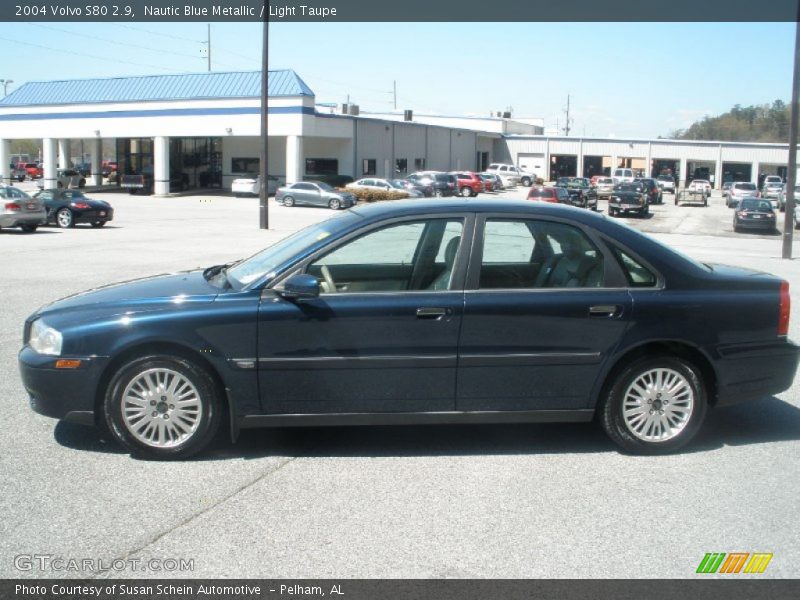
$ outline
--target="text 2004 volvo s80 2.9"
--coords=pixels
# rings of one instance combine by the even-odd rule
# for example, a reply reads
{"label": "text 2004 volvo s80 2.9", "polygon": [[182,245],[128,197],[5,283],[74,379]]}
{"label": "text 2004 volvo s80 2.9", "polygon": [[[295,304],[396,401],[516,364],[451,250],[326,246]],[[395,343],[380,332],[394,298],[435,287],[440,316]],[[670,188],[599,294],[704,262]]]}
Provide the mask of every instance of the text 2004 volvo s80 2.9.
{"label": "text 2004 volvo s80 2.9", "polygon": [[26,321],[19,363],[33,409],[43,415],[107,426],[113,436],[135,454],[162,458],[185,457],[205,447],[228,416],[234,440],[240,428],[257,426],[588,421],[596,416],[611,438],[629,453],[671,452],[689,442],[700,426],[708,407],[767,396],[790,388],[797,368],[798,347],[788,340],[789,284],[773,276],[732,267],[699,264],[644,235],[602,216],[570,207],[518,201],[437,201],[412,200],[357,207],[303,230],[244,261],[117,284],[69,297],[40,309]]}

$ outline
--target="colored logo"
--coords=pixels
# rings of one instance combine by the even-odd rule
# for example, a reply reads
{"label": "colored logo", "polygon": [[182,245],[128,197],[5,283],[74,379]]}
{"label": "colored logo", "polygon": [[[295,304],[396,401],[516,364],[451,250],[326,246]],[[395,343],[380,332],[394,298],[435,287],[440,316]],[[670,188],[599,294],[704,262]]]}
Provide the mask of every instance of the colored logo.
{"label": "colored logo", "polygon": [[764,573],[773,556],[773,553],[756,553],[737,552],[733,553],[706,553],[696,570],[697,573],[708,574],[720,573],[721,574],[733,574],[744,573],[757,574]]}

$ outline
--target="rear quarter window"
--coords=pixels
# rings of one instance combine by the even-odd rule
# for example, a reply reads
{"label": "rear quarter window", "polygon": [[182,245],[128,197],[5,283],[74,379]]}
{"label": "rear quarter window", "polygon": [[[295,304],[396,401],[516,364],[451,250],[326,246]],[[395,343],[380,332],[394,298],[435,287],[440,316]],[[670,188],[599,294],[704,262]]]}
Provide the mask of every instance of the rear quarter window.
{"label": "rear quarter window", "polygon": [[620,265],[630,287],[643,288],[656,287],[658,279],[654,273],[627,253],[613,245],[612,249]]}

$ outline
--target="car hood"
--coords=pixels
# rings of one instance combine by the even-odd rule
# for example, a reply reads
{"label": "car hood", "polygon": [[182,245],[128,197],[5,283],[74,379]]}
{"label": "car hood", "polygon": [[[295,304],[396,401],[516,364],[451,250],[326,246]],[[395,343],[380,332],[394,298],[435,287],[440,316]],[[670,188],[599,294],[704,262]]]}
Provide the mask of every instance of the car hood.
{"label": "car hood", "polygon": [[111,311],[136,312],[155,309],[167,304],[180,304],[188,302],[212,302],[220,292],[220,288],[211,284],[204,278],[202,269],[172,274],[166,274],[107,285],[82,292],[63,298],[41,308],[37,312],[41,315],[91,308],[96,309],[102,307]]}

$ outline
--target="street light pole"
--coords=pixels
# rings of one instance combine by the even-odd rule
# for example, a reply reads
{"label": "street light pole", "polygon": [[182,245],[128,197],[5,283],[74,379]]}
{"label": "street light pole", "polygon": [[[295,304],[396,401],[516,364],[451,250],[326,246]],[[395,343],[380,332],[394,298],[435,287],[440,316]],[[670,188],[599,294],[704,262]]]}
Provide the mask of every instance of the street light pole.
{"label": "street light pole", "polygon": [[800,3],[798,3],[798,20],[796,27],[794,63],[789,144],[788,171],[785,192],[785,204],[784,227],[782,250],[782,258],[792,259],[792,248],[794,224],[794,217],[795,197],[794,192],[797,181],[797,152],[798,130],[798,103],[800,99]]}
{"label": "street light pole", "polygon": [[268,133],[267,129],[268,119],[268,16],[265,14],[263,22],[262,47],[261,84],[261,120],[259,153],[260,161],[260,179],[259,202],[260,207],[259,214],[259,225],[261,229],[269,229],[267,149]]}

